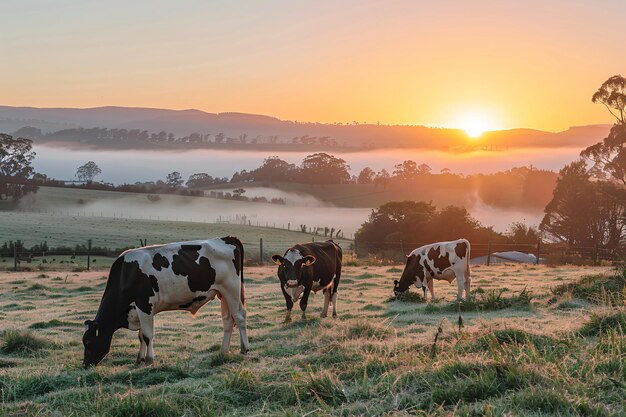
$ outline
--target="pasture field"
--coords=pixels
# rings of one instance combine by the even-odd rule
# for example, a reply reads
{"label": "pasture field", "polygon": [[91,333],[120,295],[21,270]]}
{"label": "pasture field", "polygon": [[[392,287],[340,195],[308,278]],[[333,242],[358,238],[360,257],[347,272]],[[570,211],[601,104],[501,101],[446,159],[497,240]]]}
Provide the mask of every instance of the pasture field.
{"label": "pasture field", "polygon": [[[295,242],[301,242],[324,239],[324,237],[294,231],[237,224],[227,224],[155,220],[128,219],[107,217],[75,216],[61,214],[12,211],[0,212],[0,223],[2,230],[0,234],[0,243],[10,241],[21,240],[28,248],[46,240],[49,247],[84,245],[91,239],[93,246],[114,248],[135,247],[140,245],[140,239],[147,239],[148,244],[210,238],[212,237],[232,235],[240,238],[247,247],[246,259],[259,259],[259,239],[264,238],[264,253],[265,257],[275,252],[283,252]],[[344,239],[334,239],[346,249],[352,242]]]}
{"label": "pasture field", "polygon": [[[135,332],[120,329],[114,338],[111,352],[98,367],[82,370],[82,322],[94,317],[106,280],[104,271],[72,273],[0,272],[0,416],[174,416],[269,415],[294,416],[412,415],[467,416],[597,416],[626,415],[626,326],[624,275],[606,267],[501,265],[473,267],[473,298],[459,306],[454,300],[457,285],[435,282],[436,300],[426,303],[413,292],[398,299],[392,297],[392,280],[400,275],[401,267],[344,266],[338,297],[338,318],[319,319],[324,296],[312,295],[305,320],[294,308],[291,321],[285,321],[284,302],[273,266],[245,268],[250,354],[219,354],[222,332],[218,302],[210,302],[193,317],[184,312],[167,312],[156,315],[155,364],[148,367],[134,365],[139,343]],[[230,347],[234,353],[240,348],[237,330]]]}

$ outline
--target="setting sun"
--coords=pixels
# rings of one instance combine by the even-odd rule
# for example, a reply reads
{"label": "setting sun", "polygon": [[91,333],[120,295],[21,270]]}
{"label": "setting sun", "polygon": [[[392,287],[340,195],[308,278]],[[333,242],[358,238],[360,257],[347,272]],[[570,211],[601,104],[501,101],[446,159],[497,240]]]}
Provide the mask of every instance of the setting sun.
{"label": "setting sun", "polygon": [[475,114],[469,114],[464,116],[459,123],[459,127],[463,129],[470,138],[475,139],[479,138],[485,131],[494,129],[493,122],[487,115],[474,113]]}

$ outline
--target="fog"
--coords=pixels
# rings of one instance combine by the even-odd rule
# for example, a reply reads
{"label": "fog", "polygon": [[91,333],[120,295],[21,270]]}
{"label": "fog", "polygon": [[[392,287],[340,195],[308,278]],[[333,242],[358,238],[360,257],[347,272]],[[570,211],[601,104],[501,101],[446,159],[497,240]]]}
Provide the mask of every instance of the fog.
{"label": "fog", "polygon": [[[194,173],[205,172],[213,176],[226,177],[230,178],[235,171],[256,169],[269,155],[276,155],[291,163],[300,164],[303,158],[312,152],[259,152],[224,150],[164,151],[111,151],[75,150],[66,148],[37,145],[33,148],[38,153],[33,163],[35,170],[54,178],[66,180],[75,179],[76,168],[90,160],[95,161],[103,171],[97,180],[117,184],[164,179],[167,174],[173,171],[180,171],[184,178]],[[365,165],[377,170],[384,168],[392,172],[394,165],[408,159],[429,164],[435,173],[444,168],[450,169],[455,173],[471,174],[476,173],[489,173],[506,170],[512,167],[532,165],[542,169],[558,170],[579,156],[580,148],[543,148],[541,149],[520,149],[504,151],[477,151],[462,153],[454,153],[431,150],[409,149],[382,150],[348,153],[331,152],[336,156],[345,159],[351,167],[352,174],[357,174]]]}
{"label": "fog", "polygon": [[[204,222],[212,223],[219,222],[286,228],[297,231],[300,225],[340,228],[346,237],[351,237],[371,213],[371,208],[341,208],[328,205],[308,195],[266,188],[250,188],[245,195],[284,198],[288,204],[284,205],[170,195],[162,195],[159,201],[153,202],[148,200],[147,195],[116,192],[85,193],[84,191],[68,188],[63,189],[43,187],[38,193],[21,200],[21,210],[48,212],[74,216],[117,217],[137,219]],[[493,226],[496,231],[505,231],[513,221],[522,221],[530,225],[536,225],[541,221],[542,213],[538,211],[509,210],[493,208],[475,200],[468,208],[472,215],[484,225]]]}

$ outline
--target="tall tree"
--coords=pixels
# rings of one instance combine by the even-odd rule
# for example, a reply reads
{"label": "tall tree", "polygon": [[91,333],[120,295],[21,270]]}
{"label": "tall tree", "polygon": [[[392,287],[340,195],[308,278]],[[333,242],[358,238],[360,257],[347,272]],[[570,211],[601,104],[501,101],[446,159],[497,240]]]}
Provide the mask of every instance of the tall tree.
{"label": "tall tree", "polygon": [[593,164],[592,169],[593,175],[599,178],[604,178],[608,177],[621,183],[626,186],[626,78],[619,75],[615,75],[604,82],[592,98],[593,103],[602,103],[616,120],[616,121],[609,134],[603,141],[589,147],[581,152],[581,156],[585,158]]}
{"label": "tall tree", "polygon": [[370,167],[366,167],[361,170],[361,171],[358,176],[357,181],[360,184],[371,184],[373,181],[376,174]]}
{"label": "tall tree", "polygon": [[165,183],[172,189],[176,189],[180,187],[183,183],[184,181],[180,173],[176,171],[173,172],[167,175]]}
{"label": "tall tree", "polygon": [[102,171],[94,161],[89,161],[77,169],[76,176],[80,181],[85,181],[91,183],[96,176],[101,175]]}
{"label": "tall tree", "polygon": [[344,160],[325,153],[317,153],[308,156],[303,160],[301,170],[301,177],[303,182],[315,184],[336,184],[345,183],[350,181],[349,166]]}
{"label": "tall tree", "polygon": [[545,209],[545,215],[540,225],[540,230],[552,239],[566,243],[571,246],[584,246],[593,247],[597,246],[609,249],[615,249],[620,243],[623,233],[625,211],[623,201],[615,197],[617,191],[614,183],[598,181],[590,181],[590,176],[584,160],[578,160],[566,166],[560,171],[553,197]]}
{"label": "tall tree", "polygon": [[20,138],[14,139],[11,135],[0,134],[0,200],[5,200],[10,198],[17,200],[31,192],[36,192],[38,188],[36,182],[32,180],[33,170],[31,164],[36,155],[32,148],[32,140]]}

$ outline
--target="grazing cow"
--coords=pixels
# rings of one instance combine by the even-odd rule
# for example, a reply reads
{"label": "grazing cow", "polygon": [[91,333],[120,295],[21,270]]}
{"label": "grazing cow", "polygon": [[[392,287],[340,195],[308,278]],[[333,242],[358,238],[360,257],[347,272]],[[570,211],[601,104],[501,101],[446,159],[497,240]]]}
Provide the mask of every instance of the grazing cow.
{"label": "grazing cow", "polygon": [[458,289],[457,300],[461,299],[465,290],[465,297],[469,296],[471,281],[469,261],[470,253],[470,242],[464,238],[449,242],[440,242],[423,246],[412,251],[408,257],[400,281],[394,280],[394,291],[396,295],[405,291],[413,284],[422,289],[426,299],[426,287],[430,292],[432,299],[434,297],[433,279],[445,280],[451,283],[456,276]]}
{"label": "grazing cow", "polygon": [[243,274],[243,263],[244,249],[240,239],[229,237],[152,246],[129,250],[120,255],[111,267],[107,283],[95,320],[85,320],[86,329],[83,337],[84,351],[84,366],[97,365],[110,350],[113,333],[119,329],[139,330],[140,347],[137,362],[152,363],[154,359],[153,348],[153,328],[154,316],[161,311],[184,310],[194,314],[205,304],[217,296],[221,301],[221,312],[224,329],[222,352],[228,352],[234,322],[239,326],[242,353],[247,353],[249,347],[246,329],[246,317]]}
{"label": "grazing cow", "polygon": [[337,292],[341,274],[342,260],[342,250],[333,240],[299,244],[288,249],[283,256],[277,255],[272,256],[273,261],[278,265],[278,276],[283,294],[286,301],[288,321],[294,303],[300,299],[300,307],[304,319],[309,296],[311,291],[317,292],[322,290],[324,294],[324,306],[320,317],[326,317],[332,293],[333,317],[337,316],[336,304]]}

